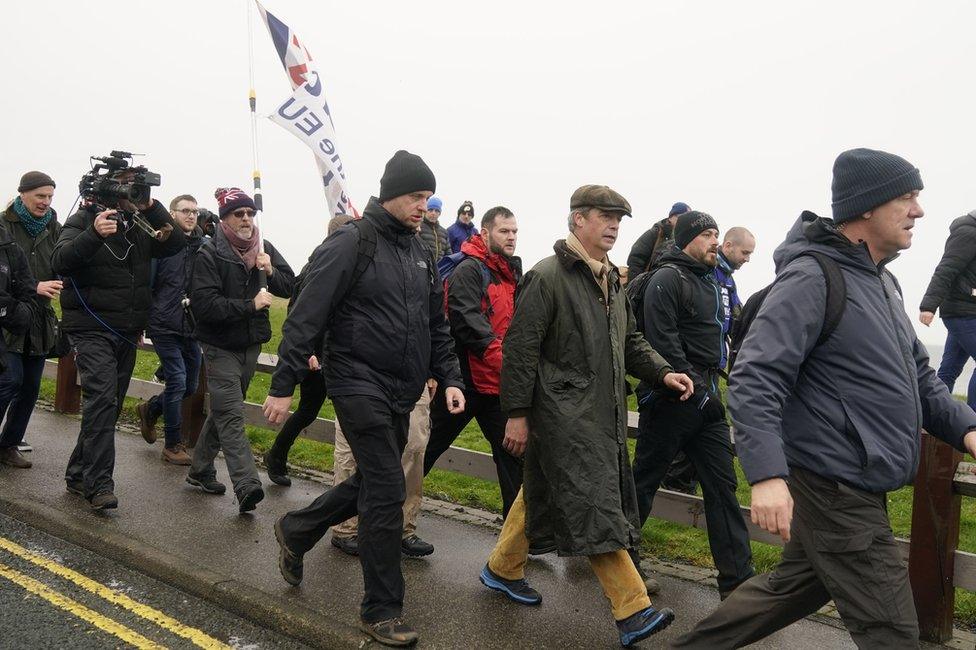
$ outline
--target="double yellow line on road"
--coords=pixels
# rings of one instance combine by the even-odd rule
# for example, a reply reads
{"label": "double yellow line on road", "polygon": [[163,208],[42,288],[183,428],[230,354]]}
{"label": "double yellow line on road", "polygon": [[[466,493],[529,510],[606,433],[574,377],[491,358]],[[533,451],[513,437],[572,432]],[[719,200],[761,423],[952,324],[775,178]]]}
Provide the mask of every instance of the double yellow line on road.
{"label": "double yellow line on road", "polygon": [[[113,604],[121,607],[202,648],[210,650],[232,650],[230,646],[151,607],[139,602],[84,575],[50,560],[27,549],[6,538],[0,537],[0,549],[42,568]],[[0,562],[0,576],[7,579],[64,610],[140,649],[155,650],[164,647],[144,637],[131,629],[56,592],[45,585]]]}

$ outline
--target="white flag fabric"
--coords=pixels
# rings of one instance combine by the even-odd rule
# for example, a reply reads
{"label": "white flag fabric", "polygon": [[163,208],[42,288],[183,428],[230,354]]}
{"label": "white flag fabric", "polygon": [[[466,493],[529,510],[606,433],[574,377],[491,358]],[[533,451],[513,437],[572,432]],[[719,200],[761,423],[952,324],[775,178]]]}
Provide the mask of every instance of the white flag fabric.
{"label": "white flag fabric", "polygon": [[269,12],[259,2],[254,0],[268,29],[280,59],[293,89],[293,94],[269,118],[298,137],[313,150],[331,215],[359,216],[350,199],[342,163],[336,143],[335,130],[320,78],[309,53],[292,30]]}

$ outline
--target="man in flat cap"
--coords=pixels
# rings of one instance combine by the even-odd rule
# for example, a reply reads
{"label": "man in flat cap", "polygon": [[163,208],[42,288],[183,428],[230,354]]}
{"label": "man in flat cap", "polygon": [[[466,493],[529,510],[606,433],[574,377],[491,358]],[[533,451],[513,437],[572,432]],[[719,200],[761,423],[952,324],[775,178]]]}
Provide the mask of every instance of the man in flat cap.
{"label": "man in flat cap", "polygon": [[419,156],[399,150],[386,165],[378,198],[371,198],[361,219],[342,226],[313,252],[303,289],[284,323],[277,367],[264,411],[271,423],[280,423],[287,414],[294,388],[309,373],[309,359],[323,335],[327,338],[323,363],[328,391],[357,466],[356,473],[300,510],[287,513],[274,527],[280,547],[279,566],[286,581],[296,586],[302,580],[303,557],[331,527],[359,514],[359,550],[365,588],[360,614],[362,630],[385,645],[403,646],[415,643],[419,635],[401,619],[405,585],[400,565],[405,480],[400,458],[407,442],[410,414],[431,376],[443,387],[448,411],[459,414],[464,408],[463,382],[444,310],[443,286],[431,256],[416,233],[436,184],[433,173]]}
{"label": "man in flat cap", "polygon": [[553,544],[561,556],[587,556],[610,602],[621,643],[626,647],[663,629],[674,619],[672,610],[652,608],[645,584],[627,551],[640,543],[636,497],[627,448],[627,374],[632,374],[685,400],[694,389],[690,377],[675,372],[650,346],[637,329],[629,303],[620,285],[618,269],[606,258],[616,241],[622,217],[631,213],[630,205],[620,194],[604,185],[585,185],[571,195],[568,237],[555,243],[555,254],[539,262],[525,277],[518,293],[515,313],[504,343],[501,382],[501,409],[509,415],[503,446],[512,454],[525,457],[523,488],[510,509],[497,543],[480,575],[481,582],[520,604],[539,605],[542,597],[525,582],[524,571],[530,541],[535,548]]}

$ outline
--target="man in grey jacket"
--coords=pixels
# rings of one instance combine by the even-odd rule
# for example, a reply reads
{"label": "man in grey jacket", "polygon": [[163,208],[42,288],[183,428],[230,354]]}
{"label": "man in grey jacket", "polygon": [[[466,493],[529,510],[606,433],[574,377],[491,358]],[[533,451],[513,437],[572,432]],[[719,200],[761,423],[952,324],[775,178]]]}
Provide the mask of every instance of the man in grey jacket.
{"label": "man in grey jacket", "polygon": [[[786,541],[781,562],[771,573],[757,576],[740,586],[720,607],[674,644],[678,647],[729,648],[750,644],[813,612],[833,599],[855,643],[861,648],[918,648],[918,624],[906,566],[889,525],[885,493],[908,484],[917,470],[921,428],[959,449],[976,453],[976,413],[953,398],[936,375],[904,309],[900,287],[885,265],[911,244],[913,225],[924,215],[917,198],[923,186],[918,169],[896,155],[864,148],[842,152],[833,165],[833,220],[805,212],[775,254],[777,276],[745,338],[729,384],[729,406],[736,431],[737,450],[752,491],[752,522]],[[840,267],[846,293],[844,312],[832,334],[818,346],[827,303],[826,275],[810,251],[827,256]]]}

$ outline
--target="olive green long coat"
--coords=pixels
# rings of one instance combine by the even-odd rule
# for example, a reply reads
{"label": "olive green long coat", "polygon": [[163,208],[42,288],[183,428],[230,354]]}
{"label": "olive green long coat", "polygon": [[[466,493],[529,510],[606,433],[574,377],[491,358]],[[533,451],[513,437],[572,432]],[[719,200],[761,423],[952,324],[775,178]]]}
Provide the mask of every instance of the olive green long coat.
{"label": "olive green long coat", "polygon": [[525,457],[523,487],[527,513],[526,528],[529,539],[537,544],[554,540],[560,555],[592,555],[636,546],[640,540],[635,490],[627,448],[627,373],[657,385],[671,369],[664,359],[651,348],[637,327],[615,267],[610,271],[608,300],[587,265],[561,240],[554,245],[555,255],[543,260],[526,274],[518,291],[514,316],[503,343],[503,364],[501,382],[501,406],[512,417],[528,415],[530,430]]}

